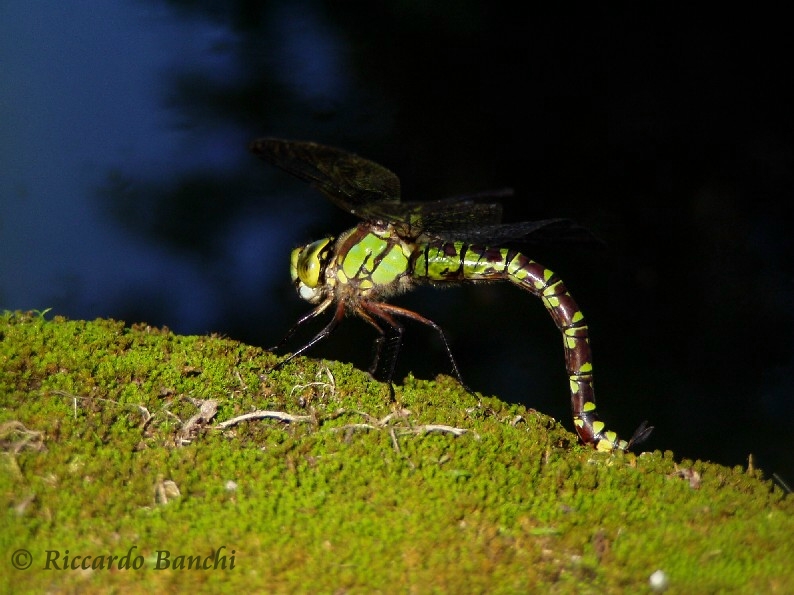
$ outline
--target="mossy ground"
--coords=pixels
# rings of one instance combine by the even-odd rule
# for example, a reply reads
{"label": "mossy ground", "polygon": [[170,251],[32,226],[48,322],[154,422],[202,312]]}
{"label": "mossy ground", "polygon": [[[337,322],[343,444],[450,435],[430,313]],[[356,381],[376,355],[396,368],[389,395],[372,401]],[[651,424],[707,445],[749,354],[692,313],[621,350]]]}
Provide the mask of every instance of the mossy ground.
{"label": "mossy ground", "polygon": [[[260,349],[220,337],[176,336],[167,330],[103,320],[84,322],[9,311],[0,318],[0,494],[4,519],[0,539],[0,589],[5,592],[203,592],[421,593],[650,592],[649,577],[656,569],[666,572],[672,593],[794,593],[794,498],[761,478],[761,472],[674,459],[672,453],[600,454],[582,446],[557,422],[534,411],[485,397],[479,402],[446,376],[430,382],[409,378],[395,389],[398,403],[391,403],[387,389],[348,365],[300,358],[276,372],[267,371],[278,360]],[[142,569],[44,569],[49,550],[63,556],[141,556]],[[158,556],[210,556],[225,545],[226,569],[155,569]],[[12,567],[13,552],[28,549],[33,563],[26,571]],[[243,414],[265,410],[272,416],[221,425]]]}

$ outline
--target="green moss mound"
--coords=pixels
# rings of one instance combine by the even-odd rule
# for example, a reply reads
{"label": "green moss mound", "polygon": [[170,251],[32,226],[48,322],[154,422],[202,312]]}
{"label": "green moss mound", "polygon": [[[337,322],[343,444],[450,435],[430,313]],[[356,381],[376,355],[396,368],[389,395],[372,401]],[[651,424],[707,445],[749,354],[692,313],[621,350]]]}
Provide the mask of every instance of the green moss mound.
{"label": "green moss mound", "polygon": [[166,330],[105,320],[75,321],[7,311],[0,319],[0,488],[2,511],[0,591],[7,592],[124,592],[163,591],[371,593],[650,592],[649,577],[661,569],[671,592],[794,592],[794,501],[756,471],[674,459],[672,453],[602,454],[576,444],[576,437],[547,416],[488,397],[478,402],[447,376],[430,382],[409,378],[396,389],[397,403],[391,402],[387,388],[348,365],[300,358],[276,372],[269,371],[277,359],[260,349],[220,337],[178,336]]}

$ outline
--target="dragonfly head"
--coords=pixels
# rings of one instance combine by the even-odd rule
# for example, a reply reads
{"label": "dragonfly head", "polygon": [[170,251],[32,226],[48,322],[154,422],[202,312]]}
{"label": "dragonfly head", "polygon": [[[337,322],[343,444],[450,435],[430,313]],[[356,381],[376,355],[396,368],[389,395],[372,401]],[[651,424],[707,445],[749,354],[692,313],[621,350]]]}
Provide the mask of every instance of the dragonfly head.
{"label": "dragonfly head", "polygon": [[327,237],[294,249],[291,254],[291,263],[290,267],[291,277],[301,298],[311,303],[318,303],[324,299],[327,294],[328,289],[325,278],[325,270],[331,258],[331,244],[334,239],[333,237]]}

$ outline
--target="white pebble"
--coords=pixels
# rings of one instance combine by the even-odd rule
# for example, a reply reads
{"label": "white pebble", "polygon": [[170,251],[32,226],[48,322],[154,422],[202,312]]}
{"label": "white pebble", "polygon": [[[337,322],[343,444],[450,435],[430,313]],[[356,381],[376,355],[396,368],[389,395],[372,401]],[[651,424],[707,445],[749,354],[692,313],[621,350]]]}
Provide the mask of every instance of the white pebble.
{"label": "white pebble", "polygon": [[657,592],[661,592],[667,589],[669,585],[669,579],[666,573],[662,570],[658,570],[652,573],[649,579],[649,583],[652,590]]}

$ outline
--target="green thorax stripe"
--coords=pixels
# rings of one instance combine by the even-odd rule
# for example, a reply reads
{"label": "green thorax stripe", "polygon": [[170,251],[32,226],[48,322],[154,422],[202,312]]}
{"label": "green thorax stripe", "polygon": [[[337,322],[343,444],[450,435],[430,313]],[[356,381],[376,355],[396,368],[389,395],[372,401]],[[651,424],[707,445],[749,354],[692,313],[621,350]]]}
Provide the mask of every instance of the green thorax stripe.
{"label": "green thorax stripe", "polygon": [[338,280],[345,284],[353,280],[363,284],[363,288],[389,284],[407,274],[411,247],[399,239],[390,227],[376,228],[370,225],[358,225],[346,237],[340,238],[336,256],[336,268]]}

